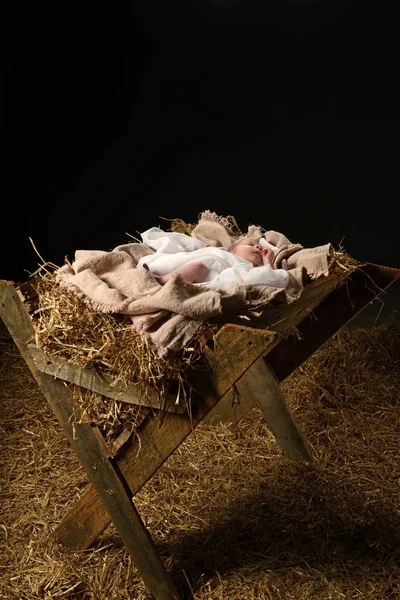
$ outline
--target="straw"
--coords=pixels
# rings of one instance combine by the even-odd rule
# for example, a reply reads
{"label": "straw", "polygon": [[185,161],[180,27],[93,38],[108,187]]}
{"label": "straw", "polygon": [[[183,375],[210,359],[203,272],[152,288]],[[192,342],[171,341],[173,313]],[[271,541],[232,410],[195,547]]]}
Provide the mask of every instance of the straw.
{"label": "straw", "polygon": [[[183,596],[189,585],[196,600],[351,600],[394,600],[400,597],[399,543],[400,539],[400,470],[398,457],[400,425],[400,322],[390,320],[371,329],[343,328],[282,383],[282,388],[314,455],[313,464],[296,463],[283,456],[260,411],[254,408],[240,423],[202,424],[186,439],[135,497],[135,503],[164,562]],[[11,599],[150,600],[150,595],[112,524],[87,552],[69,552],[54,542],[52,532],[84,491],[87,478],[7,331],[0,329],[2,406],[1,411],[1,470],[0,527],[1,545],[0,598]]]}

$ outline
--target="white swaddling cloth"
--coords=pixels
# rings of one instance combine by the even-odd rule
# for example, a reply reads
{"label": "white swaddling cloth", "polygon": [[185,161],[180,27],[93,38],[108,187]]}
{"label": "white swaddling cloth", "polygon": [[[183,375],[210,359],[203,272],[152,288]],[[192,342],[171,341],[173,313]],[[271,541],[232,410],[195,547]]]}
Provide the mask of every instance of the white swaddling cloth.
{"label": "white swaddling cloth", "polygon": [[[138,263],[138,267],[146,265],[151,273],[156,276],[166,275],[194,261],[199,261],[206,265],[209,270],[206,281],[196,284],[215,289],[227,289],[240,280],[250,286],[266,286],[278,288],[286,288],[290,277],[285,269],[274,269],[269,265],[255,266],[247,260],[235,255],[223,248],[208,246],[199,240],[190,237],[184,234],[173,232],[165,232],[159,228],[153,227],[140,234],[144,243],[156,251],[152,254],[142,257]],[[276,248],[271,245],[263,238],[259,245],[270,248],[276,252]]]}

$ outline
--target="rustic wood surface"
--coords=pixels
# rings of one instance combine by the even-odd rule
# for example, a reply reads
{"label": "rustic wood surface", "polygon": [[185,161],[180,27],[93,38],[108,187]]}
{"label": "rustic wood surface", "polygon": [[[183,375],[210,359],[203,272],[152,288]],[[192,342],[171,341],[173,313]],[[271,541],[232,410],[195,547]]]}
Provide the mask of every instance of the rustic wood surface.
{"label": "rustic wood surface", "polygon": [[47,354],[40,349],[35,344],[31,343],[28,347],[33,358],[37,369],[54,377],[74,384],[109,398],[135,405],[151,407],[160,410],[164,410],[181,414],[186,412],[186,406],[175,404],[175,396],[169,396],[160,398],[157,391],[149,388],[146,393],[140,387],[140,385],[131,385],[124,389],[112,385],[112,378],[105,374],[100,376],[96,370],[86,367],[82,367],[57,356]]}
{"label": "rustic wood surface", "polygon": [[[201,394],[201,400],[193,408],[193,413],[190,417],[186,415],[165,414],[162,418],[156,415],[149,415],[140,426],[136,436],[127,443],[116,458],[117,464],[130,487],[132,495],[136,494],[172,453],[203,419],[207,414],[224,396],[220,396],[210,385],[210,379],[203,374],[195,371],[192,375],[192,382]],[[232,385],[251,364],[264,353],[274,336],[259,332],[235,325],[222,328],[217,334],[219,342],[214,345],[213,377],[220,383],[220,390],[224,390],[228,397],[227,404],[232,403],[233,394]],[[83,549],[89,547],[110,522],[107,512],[102,509],[94,491],[88,487],[84,494],[56,530],[56,535],[63,545],[71,549]],[[242,332],[255,342],[249,348],[243,345],[239,349],[235,343],[230,351],[226,340],[239,339]],[[232,368],[236,360],[242,370]],[[77,520],[81,525],[77,528]]]}

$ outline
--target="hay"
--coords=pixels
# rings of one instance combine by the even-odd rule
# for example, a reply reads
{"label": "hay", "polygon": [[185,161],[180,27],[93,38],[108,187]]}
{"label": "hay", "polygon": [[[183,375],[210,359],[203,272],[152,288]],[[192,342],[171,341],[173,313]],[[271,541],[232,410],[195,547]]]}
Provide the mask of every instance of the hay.
{"label": "hay", "polygon": [[[400,424],[400,322],[390,321],[371,329],[344,328],[314,354],[281,385],[313,452],[316,461],[310,465],[293,462],[283,456],[257,408],[237,424],[200,425],[135,497],[136,505],[179,589],[191,585],[195,600],[394,600],[400,599],[400,496],[398,459]],[[111,524],[90,550],[80,553],[68,552],[53,542],[51,533],[83,492],[87,479],[47,404],[4,327],[0,330],[1,361],[1,480],[0,525],[1,545],[0,598],[15,600],[53,599],[88,600],[150,600],[149,594]]]}
{"label": "hay", "polygon": [[[38,306],[32,315],[36,344],[47,353],[73,362],[77,365],[94,369],[100,375],[109,375],[112,379],[112,385],[123,389],[130,384],[136,384],[145,399],[152,389],[158,393],[160,400],[160,410],[163,411],[163,399],[167,393],[173,392],[180,401],[190,408],[192,391],[186,380],[186,371],[199,358],[200,348],[195,339],[190,348],[166,360],[158,356],[150,342],[139,335],[133,327],[129,318],[122,315],[107,314],[93,311],[74,293],[58,285],[55,278],[55,272],[42,268],[36,276],[38,299]],[[133,429],[141,420],[141,407],[128,404],[98,395],[71,385],[71,389],[77,405],[83,413],[83,420],[96,422],[108,441],[115,439],[125,426]]]}
{"label": "hay", "polygon": [[126,385],[133,382],[141,383],[144,393],[148,386],[159,390],[160,394],[166,393],[169,380],[183,379],[182,373],[187,365],[188,357],[176,356],[167,360],[158,356],[150,343],[136,332],[129,318],[122,315],[108,314],[91,310],[76,294],[56,284],[54,273],[47,273],[37,278],[37,286],[39,305],[32,318],[36,333],[36,343],[47,352],[70,360],[84,367],[96,368],[112,376],[114,385]]}

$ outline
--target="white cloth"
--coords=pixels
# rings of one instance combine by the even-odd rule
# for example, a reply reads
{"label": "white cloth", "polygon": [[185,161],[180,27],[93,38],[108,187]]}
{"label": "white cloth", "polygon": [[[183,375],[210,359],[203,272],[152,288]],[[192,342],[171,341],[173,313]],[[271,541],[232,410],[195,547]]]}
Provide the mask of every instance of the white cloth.
{"label": "white cloth", "polygon": [[222,248],[207,246],[199,240],[193,239],[186,235],[173,232],[164,232],[159,228],[153,227],[140,234],[144,243],[156,251],[140,259],[137,266],[140,267],[146,264],[150,272],[155,276],[166,275],[194,261],[199,261],[206,265],[209,270],[206,281],[194,285],[200,285],[215,289],[228,289],[239,280],[250,286],[267,286],[277,288],[286,288],[289,282],[289,275],[285,269],[274,269],[269,265],[255,266],[249,261],[233,254]]}
{"label": "white cloth", "polygon": [[189,252],[205,247],[205,243],[187,235],[175,232],[166,232],[157,227],[153,227],[140,234],[144,243],[161,254],[162,253],[172,254],[180,251]]}
{"label": "white cloth", "polygon": [[259,240],[259,244],[264,248],[268,248],[274,251],[274,255],[275,253],[275,256],[279,249],[275,246],[271,244],[263,237],[262,236]]}

